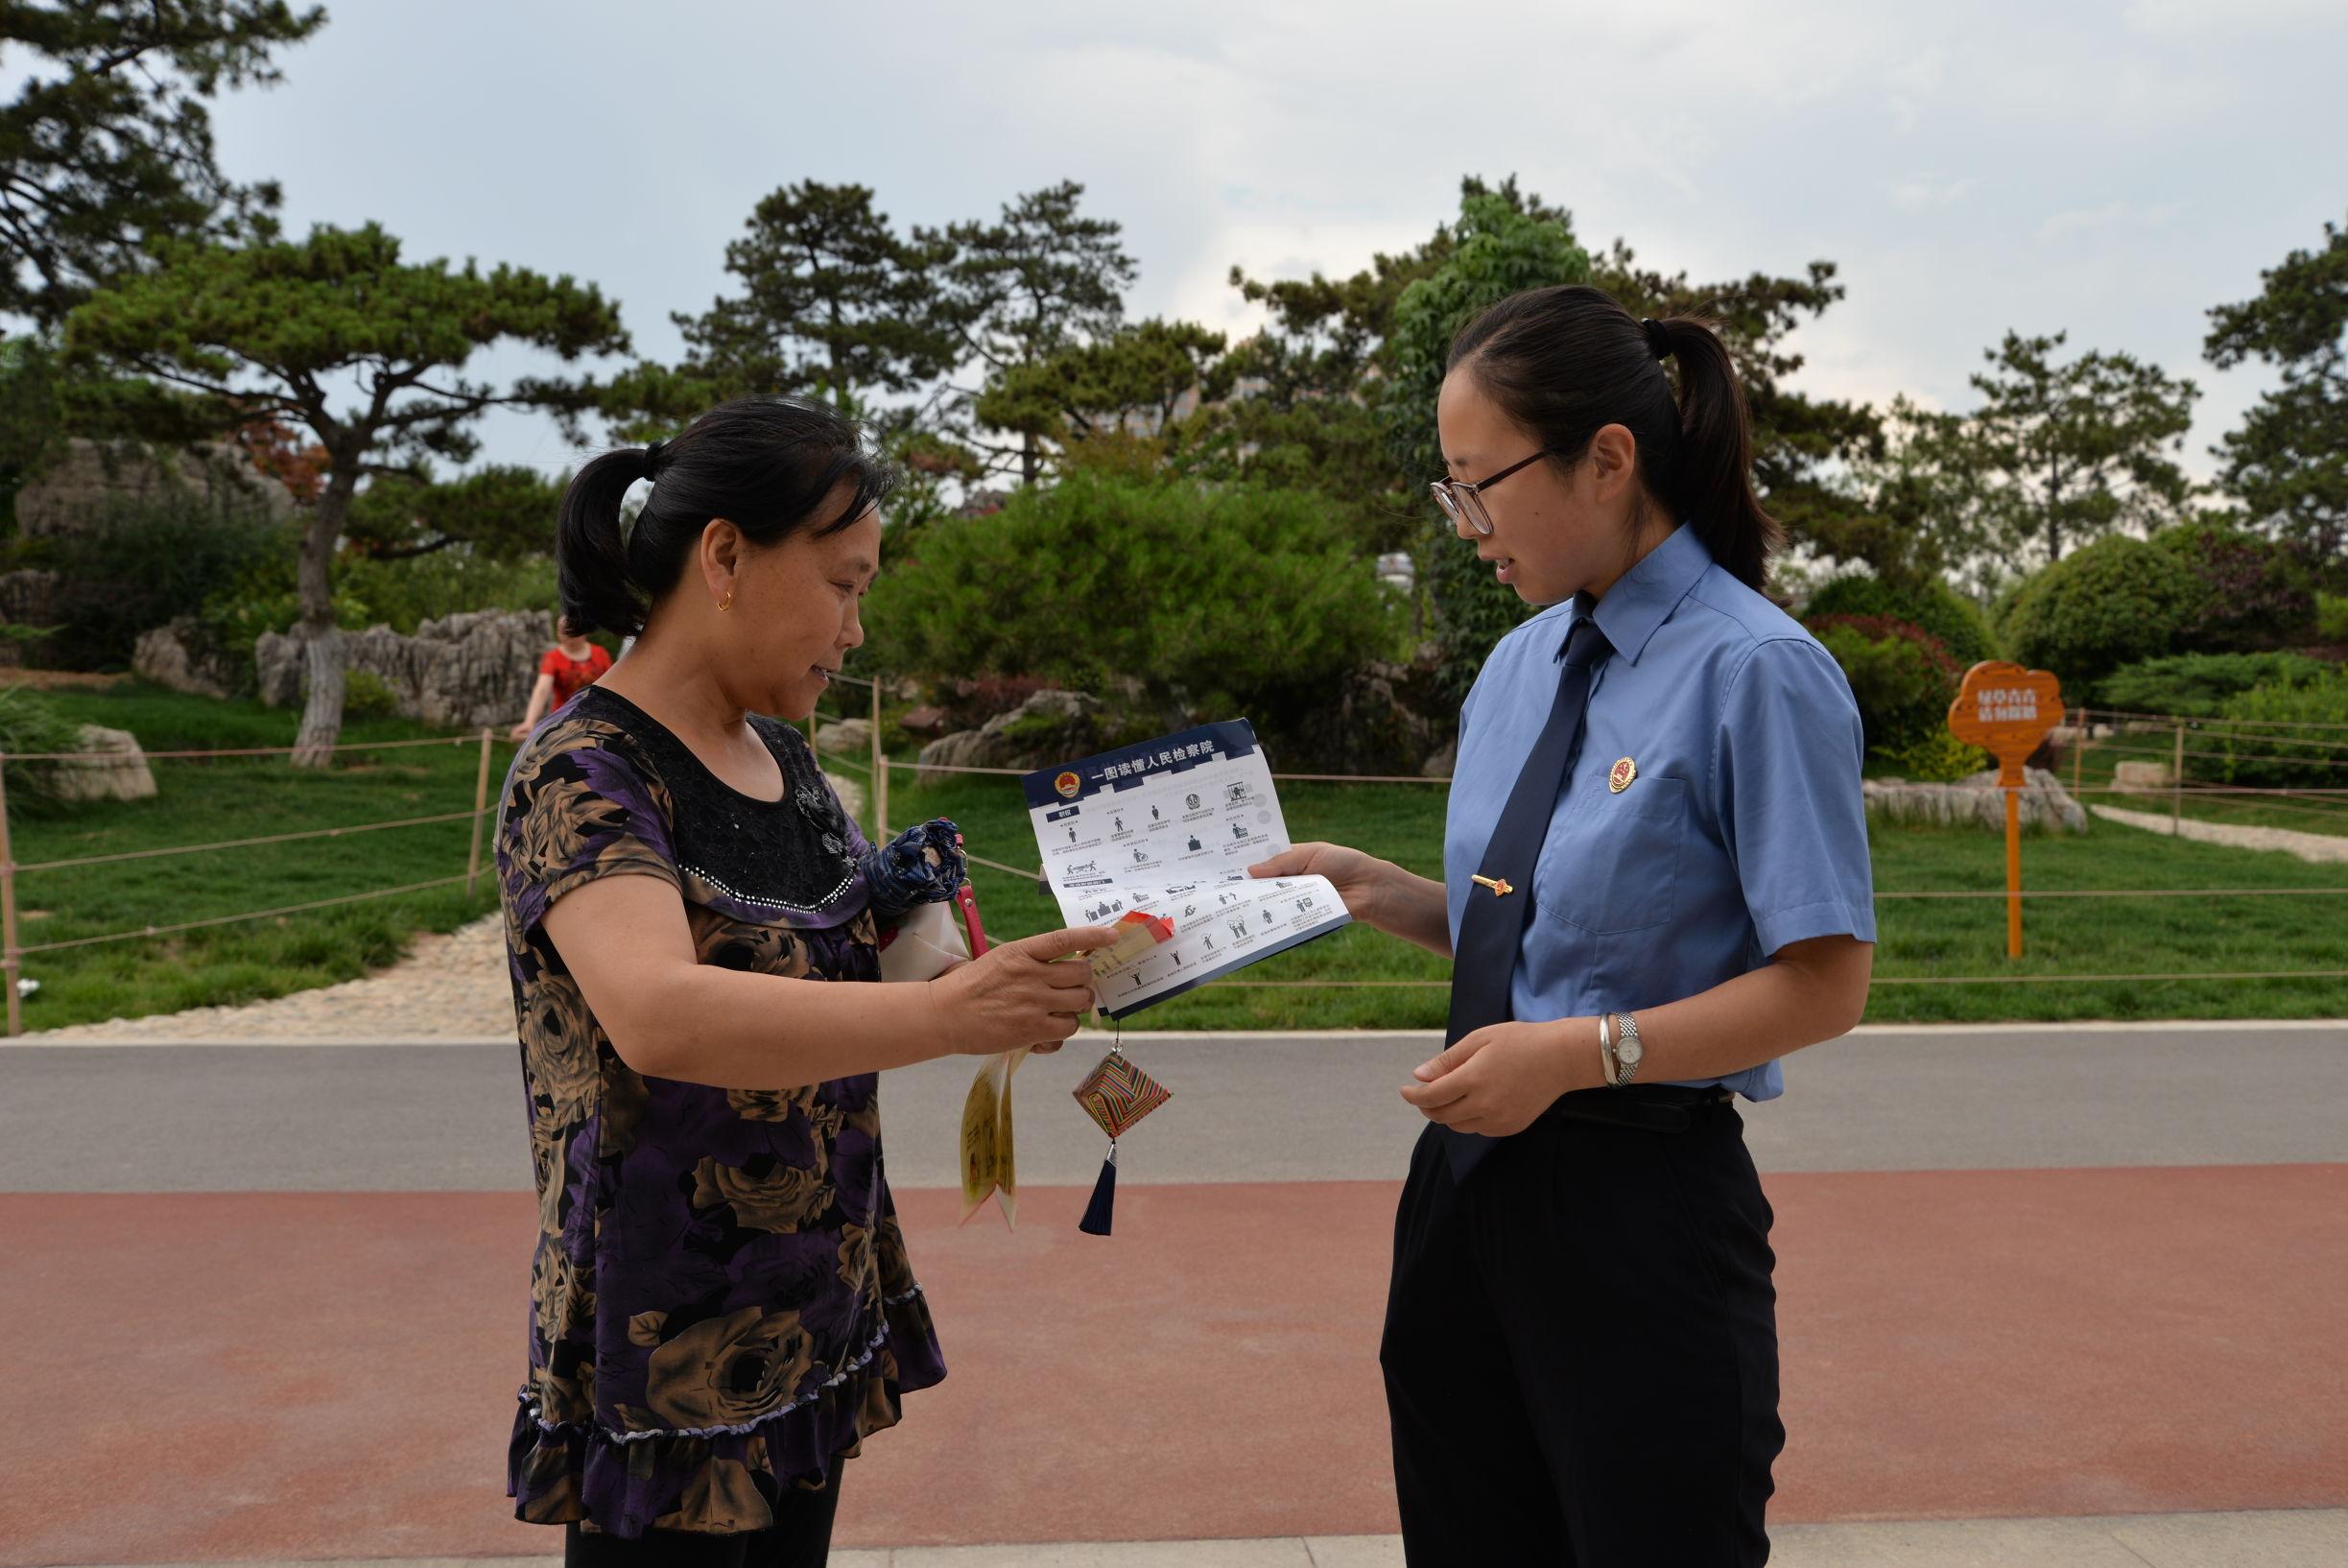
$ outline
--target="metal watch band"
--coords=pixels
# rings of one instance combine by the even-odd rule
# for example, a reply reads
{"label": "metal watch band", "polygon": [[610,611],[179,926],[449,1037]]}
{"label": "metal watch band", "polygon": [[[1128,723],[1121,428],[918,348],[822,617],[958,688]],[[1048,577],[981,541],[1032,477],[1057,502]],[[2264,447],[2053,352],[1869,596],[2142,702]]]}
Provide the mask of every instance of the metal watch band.
{"label": "metal watch band", "polygon": [[1623,1041],[1633,1048],[1630,1057],[1625,1060],[1619,1052],[1613,1054],[1617,1068],[1613,1081],[1614,1086],[1626,1086],[1633,1081],[1641,1064],[1640,1057],[1643,1048],[1634,1017],[1626,1012],[1611,1015],[1620,1032]]}

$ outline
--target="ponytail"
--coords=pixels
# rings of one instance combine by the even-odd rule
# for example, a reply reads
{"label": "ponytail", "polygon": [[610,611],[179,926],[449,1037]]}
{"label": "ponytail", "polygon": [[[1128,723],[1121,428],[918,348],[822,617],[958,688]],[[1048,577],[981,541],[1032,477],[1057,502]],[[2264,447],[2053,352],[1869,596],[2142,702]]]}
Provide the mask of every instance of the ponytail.
{"label": "ponytail", "polygon": [[572,480],[559,507],[556,551],[562,619],[578,636],[602,629],[626,638],[641,632],[651,597],[629,568],[628,545],[622,530],[622,508],[627,492],[636,481],[652,476],[649,451],[624,448],[591,460]]}
{"label": "ponytail", "polygon": [[[1572,285],[1527,291],[1499,301],[1462,330],[1450,347],[1447,369],[1466,366],[1502,409],[1566,467],[1580,461],[1601,427],[1623,424],[1636,439],[1640,480],[1648,495],[1695,529],[1719,565],[1759,590],[1783,530],[1762,508],[1751,487],[1751,434],[1746,402],[1725,346],[1712,325],[1693,316],[1636,321],[1613,297],[1591,286]],[[1668,357],[1679,362],[1678,391],[1659,362]]]}
{"label": "ponytail", "polygon": [[[737,399],[705,412],[674,440],[605,453],[587,463],[571,482],[558,511],[557,556],[562,616],[582,635],[598,629],[629,637],[641,633],[652,608],[676,584],[710,521],[723,518],[755,546],[773,546],[808,526],[823,535],[847,528],[884,500],[899,481],[895,470],[867,449],[857,427],[826,404],[780,396]],[[629,530],[622,527],[623,499],[639,479],[654,485]],[[847,492],[838,509],[825,516],[825,505],[844,487]]]}
{"label": "ponytail", "polygon": [[1692,524],[1717,562],[1750,587],[1761,588],[1769,559],[1782,542],[1783,529],[1763,508],[1751,483],[1752,443],[1749,407],[1727,348],[1715,328],[1703,320],[1682,316],[1656,321],[1653,335],[1677,362],[1680,439],[1667,500]]}

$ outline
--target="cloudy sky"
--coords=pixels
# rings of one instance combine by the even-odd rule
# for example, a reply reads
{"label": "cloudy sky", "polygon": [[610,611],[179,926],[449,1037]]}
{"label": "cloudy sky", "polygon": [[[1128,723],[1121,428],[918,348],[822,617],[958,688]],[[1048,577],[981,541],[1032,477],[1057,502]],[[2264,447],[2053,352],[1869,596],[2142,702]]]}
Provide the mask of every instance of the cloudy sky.
{"label": "cloudy sky", "polygon": [[[2203,387],[2191,465],[2265,384],[2257,371],[2215,372],[2199,356],[2207,308],[2256,293],[2260,271],[2348,217],[2348,9],[2332,0],[2116,0],[1902,7],[1848,0],[1620,4],[1273,0],[1137,8],[1046,0],[961,5],[465,0],[331,0],[327,30],[285,58],[286,84],[231,98],[218,111],[223,159],[238,177],[281,178],[292,223],[382,221],[418,256],[469,255],[590,278],[620,301],[640,352],[675,354],[671,310],[700,310],[723,287],[723,249],[760,195],[798,178],[868,183],[901,225],[989,216],[1013,193],[1074,178],[1096,214],[1120,221],[1142,273],[1129,307],[1245,332],[1251,321],[1224,279],[1235,262],[1260,276],[1352,272],[1376,250],[1411,246],[1454,208],[1461,174],[1508,175],[1572,211],[1586,244],[1625,236],[1648,262],[1702,276],[1838,261],[1849,297],[1800,336],[1810,391],[1879,401],[1904,390],[1938,406],[1966,408],[1980,351],[2009,327],[2146,356]],[[487,459],[560,467],[571,456],[549,421],[514,416],[489,427]]]}

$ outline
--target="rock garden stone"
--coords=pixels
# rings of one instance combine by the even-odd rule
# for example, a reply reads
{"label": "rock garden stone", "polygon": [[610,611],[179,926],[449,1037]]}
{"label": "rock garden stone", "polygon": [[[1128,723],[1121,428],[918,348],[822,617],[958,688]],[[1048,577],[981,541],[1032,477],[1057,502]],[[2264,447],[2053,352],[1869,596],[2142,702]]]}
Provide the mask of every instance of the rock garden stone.
{"label": "rock garden stone", "polygon": [[[1979,827],[2003,833],[2004,806],[1995,769],[1954,783],[1916,783],[1896,779],[1870,779],[1862,784],[1867,810],[1889,821]],[[2051,772],[2029,768],[2021,796],[2022,824],[2073,832],[2087,831],[2088,817]]]}
{"label": "rock garden stone", "polygon": [[58,798],[68,801],[131,800],[154,797],[157,793],[156,780],[139,744],[130,732],[93,725],[83,725],[77,748],[93,755],[53,763],[52,787]]}

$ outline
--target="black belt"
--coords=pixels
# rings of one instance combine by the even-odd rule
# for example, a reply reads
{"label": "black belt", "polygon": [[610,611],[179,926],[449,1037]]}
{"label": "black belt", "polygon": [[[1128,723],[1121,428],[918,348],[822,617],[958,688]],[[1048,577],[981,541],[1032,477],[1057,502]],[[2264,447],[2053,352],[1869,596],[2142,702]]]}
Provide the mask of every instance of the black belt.
{"label": "black belt", "polygon": [[1544,1113],[1544,1120],[1582,1121],[1659,1132],[1682,1132],[1688,1130],[1697,1110],[1733,1102],[1734,1092],[1721,1085],[1696,1087],[1665,1084],[1632,1085],[1577,1090],[1561,1097]]}

